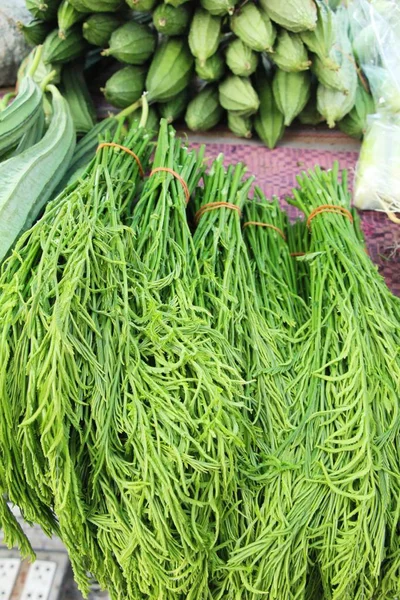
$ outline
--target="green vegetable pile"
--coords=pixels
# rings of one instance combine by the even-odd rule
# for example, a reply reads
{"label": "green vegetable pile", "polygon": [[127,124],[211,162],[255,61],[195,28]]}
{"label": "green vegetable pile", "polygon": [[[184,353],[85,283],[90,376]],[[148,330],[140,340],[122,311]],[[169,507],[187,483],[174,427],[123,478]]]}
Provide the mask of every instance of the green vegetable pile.
{"label": "green vegetable pile", "polygon": [[[52,117],[61,130],[0,164],[0,169],[18,160],[4,204],[4,231],[9,231],[0,276],[0,523],[9,546],[18,545],[23,555],[34,559],[34,552],[9,507],[17,504],[26,522],[39,524],[48,535],[59,535],[68,550],[77,583],[86,597],[94,576],[113,600],[208,599],[385,600],[399,595],[400,543],[399,532],[400,496],[400,300],[391,294],[367,254],[347,189],[346,172],[314,170],[301,175],[291,200],[306,217],[292,225],[276,199],[269,201],[246,175],[245,165],[225,166],[221,155],[205,170],[204,149],[189,150],[163,118],[156,143],[143,124],[149,116],[145,99],[141,121],[127,129],[125,116],[104,121],[80,140],[71,162],[61,156],[71,151],[67,136],[72,117],[64,99],[51,84]],[[6,126],[17,115],[36,125],[48,99],[44,90],[32,82],[36,64],[23,79],[24,111],[19,108],[20,96],[0,114],[0,138],[15,135],[6,148],[20,144],[25,130]],[[28,198],[17,213],[10,208],[24,186]],[[44,208],[43,189],[53,197]],[[41,148],[36,162],[26,159]]]}
{"label": "green vegetable pile", "polygon": [[269,148],[275,147],[287,127],[297,119],[302,123],[315,125],[325,121],[331,128],[337,124],[345,133],[361,139],[366,128],[367,116],[376,111],[367,80],[357,63],[366,46],[373,47],[376,41],[362,33],[352,40],[347,8],[330,6],[328,0],[200,0],[45,0],[25,0],[34,18],[30,24],[20,24],[22,33],[32,45],[44,45],[42,67],[44,72],[56,71],[53,83],[59,82],[70,107],[78,133],[86,133],[93,124],[93,105],[83,77],[83,68],[92,81],[94,74],[107,73],[102,84],[93,84],[95,90],[101,88],[107,101],[119,109],[140,101],[143,92],[147,92],[151,118],[155,123],[161,116],[171,123],[184,117],[187,127],[194,131],[206,131],[224,120],[235,135],[248,138],[255,132]]}

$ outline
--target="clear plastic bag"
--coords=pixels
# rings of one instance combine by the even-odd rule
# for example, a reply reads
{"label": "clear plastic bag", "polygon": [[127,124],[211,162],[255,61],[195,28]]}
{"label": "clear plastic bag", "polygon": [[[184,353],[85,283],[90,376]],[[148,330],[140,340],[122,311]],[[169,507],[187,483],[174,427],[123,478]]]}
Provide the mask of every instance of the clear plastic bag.
{"label": "clear plastic bag", "polygon": [[377,113],[369,116],[367,130],[365,134],[356,170],[355,185],[355,204],[357,208],[363,209],[382,210],[389,213],[400,211],[400,4],[398,0],[353,0],[349,7],[350,26],[354,53],[360,66],[367,78],[374,99]]}

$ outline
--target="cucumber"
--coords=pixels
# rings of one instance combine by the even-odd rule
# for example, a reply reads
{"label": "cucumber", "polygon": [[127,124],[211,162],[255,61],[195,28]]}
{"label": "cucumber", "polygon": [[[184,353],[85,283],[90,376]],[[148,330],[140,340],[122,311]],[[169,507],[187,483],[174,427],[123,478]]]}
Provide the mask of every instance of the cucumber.
{"label": "cucumber", "polygon": [[221,106],[228,111],[234,111],[240,116],[244,116],[248,117],[257,112],[259,105],[259,99],[255,90],[249,78],[245,78],[232,75],[226,78],[219,86],[219,97]]}
{"label": "cucumber", "polygon": [[207,59],[202,64],[197,58],[195,61],[195,67],[196,73],[199,77],[205,81],[210,82],[219,81],[224,76],[226,69],[226,64],[222,54],[219,50],[217,52]]}
{"label": "cucumber", "polygon": [[65,38],[63,39],[59,37],[57,29],[48,35],[43,45],[43,53],[42,57],[45,64],[61,64],[69,62],[83,55],[87,48],[87,44],[82,35],[79,26],[74,26],[65,33]]}
{"label": "cucumber", "polygon": [[195,13],[191,23],[188,40],[190,49],[192,54],[199,61],[200,65],[204,65],[205,61],[213,55],[217,51],[220,39],[222,22],[221,18],[213,16],[203,9],[199,8]]}
{"label": "cucumber", "polygon": [[187,88],[185,89],[172,98],[170,101],[163,103],[158,103],[158,110],[161,118],[166,119],[169,124],[180,118],[184,113],[188,104],[189,92]]}
{"label": "cucumber", "polygon": [[22,153],[0,164],[0,179],[3,183],[0,189],[0,260],[3,260],[21,233],[32,225],[66,171],[75,147],[75,131],[67,102],[54,86],[49,86],[53,101],[53,115],[48,129],[41,141]]}
{"label": "cucumber", "polygon": [[69,106],[77,134],[82,134],[86,133],[92,129],[96,121],[96,111],[88,89],[86,83],[83,72],[83,65],[74,63],[64,67],[62,73],[62,92],[64,97],[67,101]]}
{"label": "cucumber", "polygon": [[87,17],[82,26],[83,37],[91,44],[103,48],[109,43],[111,35],[116,29],[122,25],[122,21],[121,17],[113,13],[95,13]]}
{"label": "cucumber", "polygon": [[105,86],[102,90],[107,101],[114,106],[120,108],[124,108],[137,101],[141,96],[144,90],[144,86],[146,74],[146,70],[142,67],[138,66],[128,66],[119,70],[108,79]]}
{"label": "cucumber", "polygon": [[43,43],[46,37],[52,29],[52,25],[48,22],[37,19],[35,19],[30,22],[31,23],[25,24],[19,21],[17,24],[18,29],[21,31],[27,43],[33,46],[35,46]]}
{"label": "cucumber", "polygon": [[112,33],[110,38],[109,47],[101,53],[105,56],[112,56],[122,62],[133,65],[142,65],[153,55],[156,44],[156,37],[153,31],[146,25],[138,23],[134,21],[130,21],[119,27]]}
{"label": "cucumber", "polygon": [[191,14],[191,10],[185,5],[175,7],[164,3],[157,6],[153,14],[153,22],[154,26],[158,32],[170,36],[175,36],[184,34],[188,30]]}
{"label": "cucumber", "polygon": [[188,105],[185,116],[185,120],[188,127],[193,131],[206,131],[218,124],[222,117],[224,112],[219,101],[218,87],[211,85],[205,87]]}
{"label": "cucumber", "polygon": [[257,67],[259,58],[259,54],[255,52],[248,46],[239,39],[236,39],[228,45],[226,52],[226,63],[234,75],[247,77],[254,73]]}
{"label": "cucumber", "polygon": [[190,81],[193,69],[193,58],[185,41],[183,38],[171,38],[161,43],[157,49],[149,68],[146,80],[146,88],[148,92],[148,98],[150,102],[167,102],[188,86]]}

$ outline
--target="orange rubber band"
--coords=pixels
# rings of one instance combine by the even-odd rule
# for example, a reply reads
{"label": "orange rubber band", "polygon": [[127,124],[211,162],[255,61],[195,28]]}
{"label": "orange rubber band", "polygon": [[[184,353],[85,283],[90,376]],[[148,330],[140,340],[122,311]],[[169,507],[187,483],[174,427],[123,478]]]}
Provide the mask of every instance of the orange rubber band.
{"label": "orange rubber band", "polygon": [[149,177],[150,177],[157,172],[167,172],[171,174],[181,183],[186,199],[186,203],[188,203],[190,199],[190,192],[187,184],[185,180],[176,172],[173,169],[165,167],[157,167],[151,171]]}
{"label": "orange rubber band", "polygon": [[291,255],[289,256],[294,257],[305,256],[306,253],[304,252],[294,252],[289,254]]}
{"label": "orange rubber band", "polygon": [[241,217],[241,211],[240,207],[231,203],[227,202],[219,201],[208,203],[204,205],[197,211],[195,215],[195,220],[197,224],[201,217],[206,213],[213,210],[220,208],[228,208],[237,212]]}
{"label": "orange rubber band", "polygon": [[349,219],[350,222],[353,223],[353,217],[350,211],[343,207],[335,205],[325,204],[327,205],[321,205],[311,212],[307,220],[307,227],[310,228],[311,220],[316,216],[325,212],[328,212],[342,215]]}
{"label": "orange rubber band", "polygon": [[278,233],[283,239],[285,241],[286,241],[286,237],[283,231],[279,228],[271,224],[260,222],[254,221],[250,221],[245,223],[244,222],[243,228],[244,228],[251,225],[263,227],[272,229]]}
{"label": "orange rubber band", "polygon": [[118,148],[131,155],[135,160],[138,166],[140,174],[143,179],[144,176],[144,171],[141,162],[139,158],[133,151],[126,147],[116,143],[112,142],[108,142],[108,143],[105,142],[98,145],[97,151],[104,147],[113,147]]}

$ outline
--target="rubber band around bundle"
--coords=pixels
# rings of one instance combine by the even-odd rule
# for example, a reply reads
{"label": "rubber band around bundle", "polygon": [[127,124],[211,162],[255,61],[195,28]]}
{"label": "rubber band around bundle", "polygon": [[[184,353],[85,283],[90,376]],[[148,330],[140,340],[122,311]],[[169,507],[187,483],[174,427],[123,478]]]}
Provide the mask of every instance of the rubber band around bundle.
{"label": "rubber band around bundle", "polygon": [[171,174],[181,183],[186,199],[186,203],[188,203],[190,199],[190,192],[187,184],[185,180],[176,172],[172,169],[167,167],[157,167],[151,171],[149,177],[158,172],[166,172]]}
{"label": "rubber band around bundle", "polygon": [[313,210],[308,217],[307,222],[307,227],[310,228],[311,221],[318,215],[327,212],[332,213],[339,214],[347,218],[353,224],[353,217],[350,211],[343,207],[335,205],[325,204],[327,205],[322,205]]}
{"label": "rubber band around bundle", "polygon": [[126,147],[122,145],[112,142],[103,142],[105,143],[100,143],[97,149],[97,151],[98,151],[104,147],[113,147],[118,148],[122,150],[132,156],[135,160],[138,166],[140,174],[143,179],[144,175],[144,171],[141,162],[139,158],[133,151]]}
{"label": "rubber band around bundle", "polygon": [[289,254],[291,255],[289,256],[294,257],[298,257],[305,256],[306,253],[304,252],[294,252]]}
{"label": "rubber band around bundle", "polygon": [[243,224],[243,228],[244,228],[251,225],[252,226],[258,226],[272,229],[278,233],[282,238],[285,242],[286,241],[286,237],[284,233],[281,229],[276,226],[272,224],[254,221],[250,221]]}
{"label": "rubber band around bundle", "polygon": [[195,220],[197,224],[205,212],[206,213],[213,210],[220,208],[227,208],[236,211],[241,217],[241,211],[240,207],[231,203],[227,202],[219,201],[208,203],[204,205],[197,211],[195,215]]}

